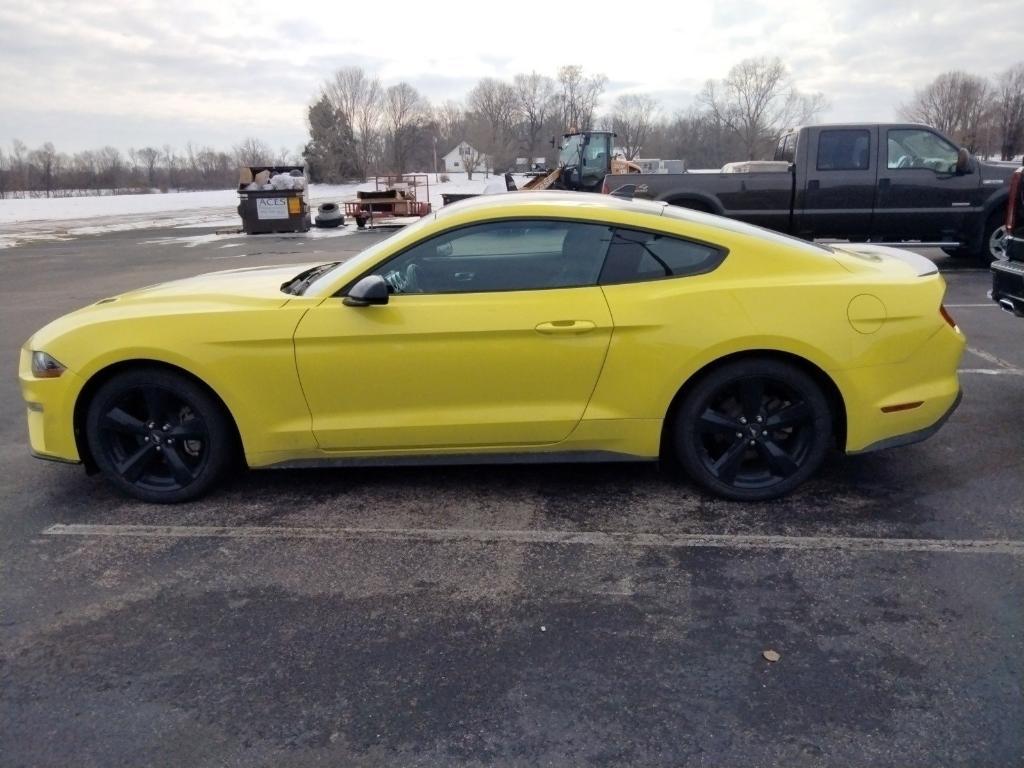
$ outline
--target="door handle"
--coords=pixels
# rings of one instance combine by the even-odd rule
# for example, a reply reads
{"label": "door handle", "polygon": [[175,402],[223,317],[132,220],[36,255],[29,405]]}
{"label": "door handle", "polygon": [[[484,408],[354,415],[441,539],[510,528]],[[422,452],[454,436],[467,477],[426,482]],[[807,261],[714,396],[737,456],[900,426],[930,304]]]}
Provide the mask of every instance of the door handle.
{"label": "door handle", "polygon": [[540,323],[535,328],[536,331],[543,334],[581,334],[594,330],[596,326],[595,322],[584,320],[559,320]]}

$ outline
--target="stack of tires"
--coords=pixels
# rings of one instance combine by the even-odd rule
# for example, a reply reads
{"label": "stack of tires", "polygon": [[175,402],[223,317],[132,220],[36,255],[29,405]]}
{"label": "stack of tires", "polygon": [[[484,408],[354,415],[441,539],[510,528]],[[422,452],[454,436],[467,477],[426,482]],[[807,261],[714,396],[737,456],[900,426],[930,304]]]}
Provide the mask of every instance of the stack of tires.
{"label": "stack of tires", "polygon": [[344,225],[344,216],[339,206],[335,203],[324,203],[319,205],[315,223],[318,228],[334,228]]}

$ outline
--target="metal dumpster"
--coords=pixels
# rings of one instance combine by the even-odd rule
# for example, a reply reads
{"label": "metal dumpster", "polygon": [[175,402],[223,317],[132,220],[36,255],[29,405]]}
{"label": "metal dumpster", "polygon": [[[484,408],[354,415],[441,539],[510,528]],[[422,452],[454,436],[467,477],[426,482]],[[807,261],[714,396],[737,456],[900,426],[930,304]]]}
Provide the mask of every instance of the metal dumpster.
{"label": "metal dumpster", "polygon": [[[308,199],[308,189],[303,166],[249,166],[241,169],[240,175],[238,212],[242,220],[242,229],[247,234],[260,234],[280,232],[306,232],[312,227]],[[276,187],[269,182],[279,176],[289,176],[293,179],[292,188],[284,188],[286,180],[279,179]],[[267,183],[258,183],[265,178]]]}

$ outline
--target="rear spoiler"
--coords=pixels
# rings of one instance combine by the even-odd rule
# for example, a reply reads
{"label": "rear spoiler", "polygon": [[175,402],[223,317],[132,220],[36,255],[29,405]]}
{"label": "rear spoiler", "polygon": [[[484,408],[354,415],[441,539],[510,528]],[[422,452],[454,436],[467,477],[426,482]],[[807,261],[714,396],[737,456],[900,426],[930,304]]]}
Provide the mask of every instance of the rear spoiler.
{"label": "rear spoiler", "polygon": [[838,250],[867,258],[885,257],[901,261],[913,269],[918,277],[922,277],[939,273],[936,263],[925,257],[904,249],[866,243],[844,243],[840,244],[830,243],[829,246]]}

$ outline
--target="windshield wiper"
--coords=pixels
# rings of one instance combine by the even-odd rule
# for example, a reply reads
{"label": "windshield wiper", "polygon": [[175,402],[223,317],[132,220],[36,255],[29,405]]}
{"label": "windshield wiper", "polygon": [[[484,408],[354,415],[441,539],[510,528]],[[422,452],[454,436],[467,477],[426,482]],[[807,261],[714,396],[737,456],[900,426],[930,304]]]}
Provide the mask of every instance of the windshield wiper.
{"label": "windshield wiper", "polygon": [[281,290],[286,293],[296,295],[301,295],[308,286],[316,279],[339,264],[341,262],[329,262],[311,268],[300,273],[281,285]]}

